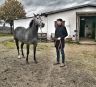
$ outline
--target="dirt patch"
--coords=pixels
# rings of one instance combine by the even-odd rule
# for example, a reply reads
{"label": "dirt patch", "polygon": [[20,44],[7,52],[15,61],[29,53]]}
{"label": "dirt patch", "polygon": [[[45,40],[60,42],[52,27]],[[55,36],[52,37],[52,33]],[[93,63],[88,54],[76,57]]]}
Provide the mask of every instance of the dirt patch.
{"label": "dirt patch", "polygon": [[[11,42],[12,46],[11,48],[6,47],[8,46],[1,43],[0,46],[0,87],[96,87],[96,55],[95,53],[96,49],[96,45],[84,45],[70,44],[66,44],[65,50],[66,56],[66,63],[67,67],[61,68],[59,66],[54,66],[53,64],[56,60],[56,55],[54,45],[53,43],[39,43],[37,49],[37,59],[39,63],[37,64],[34,63],[33,58],[33,54],[32,45],[30,49],[29,62],[31,64],[27,65],[24,58],[20,59],[17,59],[17,51],[14,43],[12,43]],[[24,53],[26,53],[26,49],[24,49]],[[8,44],[10,44],[9,42],[5,42]]]}

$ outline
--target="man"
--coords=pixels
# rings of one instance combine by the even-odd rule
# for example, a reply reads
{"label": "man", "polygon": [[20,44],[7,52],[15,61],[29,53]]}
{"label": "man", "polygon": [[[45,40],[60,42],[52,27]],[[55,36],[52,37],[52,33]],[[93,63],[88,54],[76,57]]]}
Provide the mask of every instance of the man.
{"label": "man", "polygon": [[63,20],[61,19],[57,19],[57,24],[55,32],[55,44],[57,56],[57,61],[54,65],[60,64],[60,52],[61,50],[62,58],[62,63],[60,67],[64,67],[65,65],[65,55],[64,50],[65,44],[65,40],[64,40],[67,35],[68,37],[68,34],[65,26],[63,24],[62,26]]}

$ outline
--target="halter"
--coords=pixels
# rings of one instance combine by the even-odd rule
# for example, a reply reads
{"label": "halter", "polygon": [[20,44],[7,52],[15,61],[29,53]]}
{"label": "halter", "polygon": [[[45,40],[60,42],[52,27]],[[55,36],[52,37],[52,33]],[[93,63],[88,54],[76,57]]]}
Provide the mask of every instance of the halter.
{"label": "halter", "polygon": [[[41,33],[44,33],[42,31],[42,27],[40,27]],[[40,23],[42,21],[41,16],[40,19],[41,20]]]}
{"label": "halter", "polygon": [[[38,13],[37,15],[33,14],[35,17],[38,16],[39,16],[40,20],[40,23],[42,23],[42,20],[40,15]],[[39,29],[40,27],[41,33],[44,33],[42,31],[42,27],[40,25]]]}
{"label": "halter", "polygon": [[42,30],[41,26],[40,29],[42,34],[43,33]]}
{"label": "halter", "polygon": [[[60,45],[62,50],[62,43],[60,38],[59,42],[60,40],[58,47],[58,51],[60,47]],[[56,40],[55,43],[56,46],[56,42],[59,40]]]}

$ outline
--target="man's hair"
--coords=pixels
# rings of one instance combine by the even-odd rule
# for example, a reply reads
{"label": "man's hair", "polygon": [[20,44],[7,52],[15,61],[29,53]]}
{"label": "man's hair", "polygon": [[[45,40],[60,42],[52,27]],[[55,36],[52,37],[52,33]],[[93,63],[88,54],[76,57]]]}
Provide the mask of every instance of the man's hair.
{"label": "man's hair", "polygon": [[62,21],[60,22],[64,21],[60,18],[58,19],[56,20],[58,21]]}

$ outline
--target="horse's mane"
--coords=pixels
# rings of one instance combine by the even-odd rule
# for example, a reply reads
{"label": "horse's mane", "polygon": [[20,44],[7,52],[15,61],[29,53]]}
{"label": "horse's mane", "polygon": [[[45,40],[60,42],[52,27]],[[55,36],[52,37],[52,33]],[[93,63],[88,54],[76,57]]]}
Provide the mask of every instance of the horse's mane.
{"label": "horse's mane", "polygon": [[29,28],[31,28],[33,25],[34,21],[33,18],[29,24]]}
{"label": "horse's mane", "polygon": [[[32,19],[29,24],[29,28],[31,28],[33,26],[34,22],[34,20]],[[38,26],[35,27],[38,28]]]}

